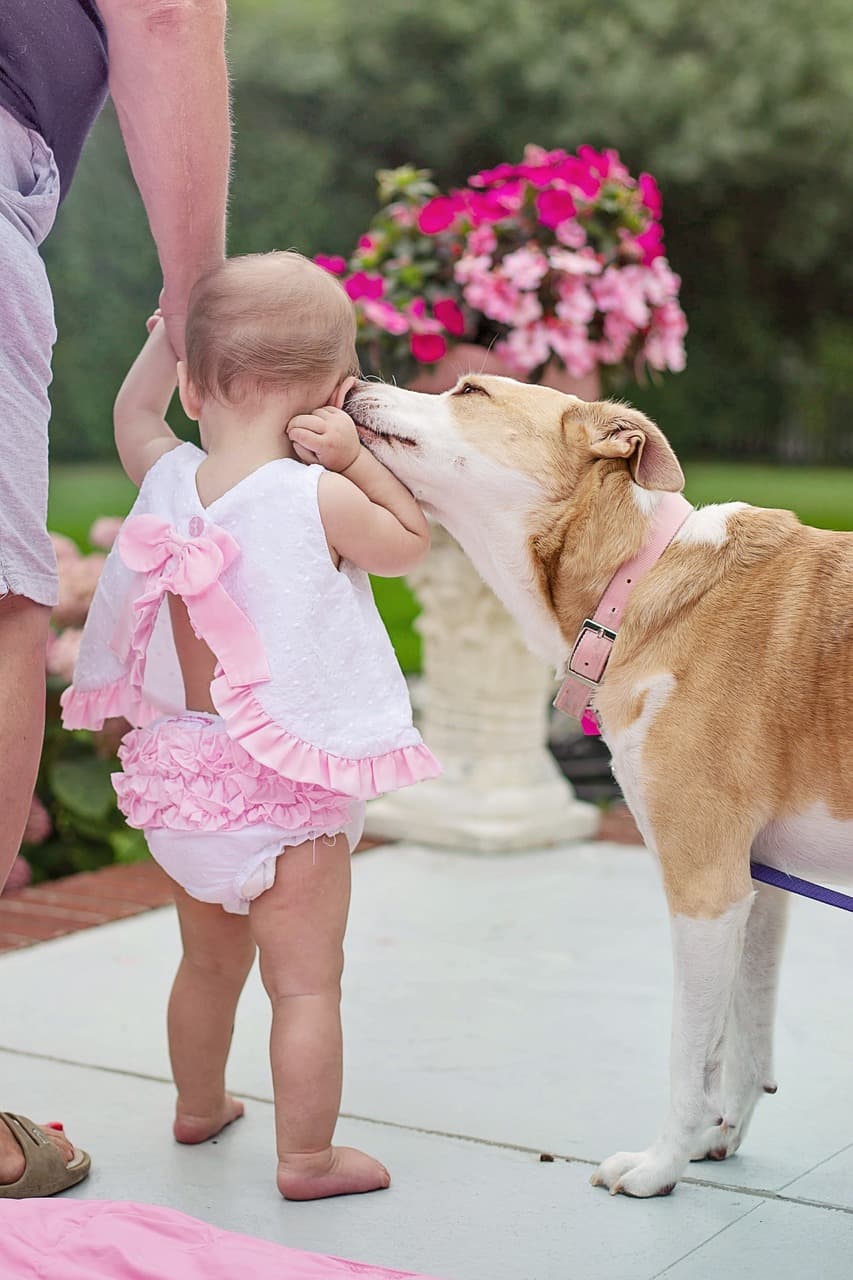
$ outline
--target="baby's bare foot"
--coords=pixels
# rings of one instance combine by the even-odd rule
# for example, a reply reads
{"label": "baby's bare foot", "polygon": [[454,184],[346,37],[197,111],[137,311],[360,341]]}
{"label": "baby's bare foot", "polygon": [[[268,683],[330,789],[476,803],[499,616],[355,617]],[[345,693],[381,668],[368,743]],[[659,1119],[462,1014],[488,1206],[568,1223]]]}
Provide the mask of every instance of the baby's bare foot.
{"label": "baby's bare foot", "polygon": [[221,1107],[215,1113],[205,1116],[189,1114],[183,1111],[179,1100],[176,1109],[176,1116],[173,1128],[174,1137],[181,1144],[196,1144],[204,1142],[217,1135],[227,1126],[244,1115],[244,1104],[230,1095],[225,1093]]}
{"label": "baby's bare foot", "polygon": [[306,1154],[292,1154],[279,1161],[277,1179],[278,1187],[283,1197],[290,1200],[310,1200],[341,1195],[364,1193],[387,1188],[391,1181],[389,1172],[383,1165],[363,1152],[348,1147],[331,1147],[322,1152]]}

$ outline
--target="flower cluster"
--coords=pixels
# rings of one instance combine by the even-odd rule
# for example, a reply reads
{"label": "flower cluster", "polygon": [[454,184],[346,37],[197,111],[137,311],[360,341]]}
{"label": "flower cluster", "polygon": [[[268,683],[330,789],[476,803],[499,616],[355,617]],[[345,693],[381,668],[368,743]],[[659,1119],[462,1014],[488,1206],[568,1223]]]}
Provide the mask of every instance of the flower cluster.
{"label": "flower cluster", "polygon": [[641,377],[645,370],[682,370],[687,323],[678,301],[680,282],[664,258],[660,193],[653,176],[632,177],[615,151],[581,146],[575,155],[528,146],[521,164],[503,164],[470,177],[465,187],[443,195],[433,186],[428,172],[408,167],[379,174],[381,209],[350,258],[318,256],[316,261],[339,277],[358,311],[360,339],[365,363],[381,374],[408,377],[421,365],[438,362],[451,346],[464,340],[492,347],[520,376],[535,377],[554,359],[576,378],[598,368],[613,378]]}

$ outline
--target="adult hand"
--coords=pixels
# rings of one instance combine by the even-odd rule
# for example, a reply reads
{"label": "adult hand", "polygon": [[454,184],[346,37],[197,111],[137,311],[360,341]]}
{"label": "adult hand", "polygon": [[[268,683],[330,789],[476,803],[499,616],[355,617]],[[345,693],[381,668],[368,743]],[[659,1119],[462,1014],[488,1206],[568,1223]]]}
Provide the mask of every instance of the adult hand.
{"label": "adult hand", "polygon": [[186,321],[186,303],[174,305],[165,287],[160,293],[160,304],[158,311],[164,322],[170,343],[178,361],[186,361],[185,329]]}

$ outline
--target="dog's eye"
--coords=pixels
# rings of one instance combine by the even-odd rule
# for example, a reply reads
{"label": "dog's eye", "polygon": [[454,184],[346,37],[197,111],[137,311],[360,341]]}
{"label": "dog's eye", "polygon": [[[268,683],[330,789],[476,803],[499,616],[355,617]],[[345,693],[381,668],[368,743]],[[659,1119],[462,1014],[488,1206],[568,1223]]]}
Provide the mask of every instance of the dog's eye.
{"label": "dog's eye", "polygon": [[488,396],[489,393],[482,387],[471,382],[464,382],[454,393],[454,395],[462,396],[472,394],[478,394]]}

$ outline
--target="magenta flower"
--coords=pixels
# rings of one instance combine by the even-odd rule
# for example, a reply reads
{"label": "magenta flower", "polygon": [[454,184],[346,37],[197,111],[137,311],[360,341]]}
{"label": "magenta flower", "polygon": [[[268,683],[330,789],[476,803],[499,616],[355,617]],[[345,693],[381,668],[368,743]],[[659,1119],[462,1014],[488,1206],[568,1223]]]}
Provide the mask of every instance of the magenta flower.
{"label": "magenta flower", "polygon": [[456,197],[438,196],[427,202],[420,210],[417,222],[418,228],[424,235],[436,235],[452,226],[463,206],[463,202]]}
{"label": "magenta flower", "polygon": [[657,182],[653,176],[645,172],[640,174],[638,185],[640,196],[643,204],[655,220],[659,220],[662,215],[662,197]]}
{"label": "magenta flower", "polygon": [[362,272],[355,273],[344,282],[344,287],[352,302],[363,298],[374,300],[381,298],[385,289],[385,282],[381,274]]}
{"label": "magenta flower", "polygon": [[336,255],[332,256],[321,254],[316,254],[313,260],[316,264],[331,274],[338,276],[344,275],[347,269],[347,264],[344,258]]}
{"label": "magenta flower", "polygon": [[662,257],[664,253],[663,238],[663,232],[660,224],[652,222],[642,234],[636,237],[636,243],[641,251],[643,264],[648,265],[658,258]]}
{"label": "magenta flower", "polygon": [[448,297],[436,301],[433,306],[433,311],[436,318],[451,335],[459,337],[465,333],[466,326],[465,317],[460,307],[453,298]]}
{"label": "magenta flower", "polygon": [[444,357],[447,351],[447,344],[445,338],[439,334],[427,333],[412,333],[410,340],[410,351],[415,360],[422,364],[428,364],[435,363]]}
{"label": "magenta flower", "polygon": [[568,220],[573,218],[576,212],[576,205],[570,192],[557,189],[548,189],[540,192],[536,198],[536,207],[539,220],[543,225],[551,229]]}

